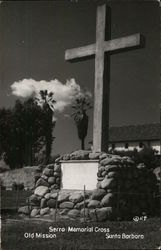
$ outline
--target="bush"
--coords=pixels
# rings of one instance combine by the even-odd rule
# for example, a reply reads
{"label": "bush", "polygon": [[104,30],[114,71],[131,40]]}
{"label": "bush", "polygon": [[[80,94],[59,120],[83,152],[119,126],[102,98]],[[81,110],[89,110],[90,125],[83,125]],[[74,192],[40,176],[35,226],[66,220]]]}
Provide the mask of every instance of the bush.
{"label": "bush", "polygon": [[23,190],[24,188],[24,183],[18,183],[14,182],[12,185],[12,189],[15,190]]}
{"label": "bush", "polygon": [[0,188],[1,190],[5,190],[6,188],[4,185],[3,181],[4,180],[0,179]]}
{"label": "bush", "polygon": [[114,150],[113,153],[122,156],[127,156],[131,157],[134,162],[138,165],[140,163],[144,163],[147,168],[152,169],[153,169],[160,165],[160,160],[156,155],[156,151],[150,148],[146,147],[141,150],[142,151],[137,151],[137,149],[125,151],[125,150],[120,151]]}

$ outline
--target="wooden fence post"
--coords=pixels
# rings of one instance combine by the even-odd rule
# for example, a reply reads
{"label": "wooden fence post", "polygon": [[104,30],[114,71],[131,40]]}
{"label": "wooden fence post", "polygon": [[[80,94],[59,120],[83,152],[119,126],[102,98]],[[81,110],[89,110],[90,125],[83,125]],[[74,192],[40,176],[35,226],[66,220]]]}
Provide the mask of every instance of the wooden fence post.
{"label": "wooden fence post", "polygon": [[19,200],[18,202],[19,198],[19,189],[17,187],[16,194],[16,212],[18,208],[18,206]]}
{"label": "wooden fence post", "polygon": [[83,191],[84,204],[83,203],[84,207],[83,205],[84,209],[83,215],[84,219],[84,224],[86,222],[85,213],[85,184],[84,186],[84,193]]}
{"label": "wooden fence post", "polygon": [[[120,191],[120,185],[118,183],[117,196],[117,214],[119,214],[119,205]],[[118,217],[117,215],[117,219],[118,221]]]}
{"label": "wooden fence post", "polygon": [[55,218],[55,223],[56,221],[57,217],[56,219],[57,215],[58,203],[59,190],[57,193],[56,202],[55,216],[54,220]]}

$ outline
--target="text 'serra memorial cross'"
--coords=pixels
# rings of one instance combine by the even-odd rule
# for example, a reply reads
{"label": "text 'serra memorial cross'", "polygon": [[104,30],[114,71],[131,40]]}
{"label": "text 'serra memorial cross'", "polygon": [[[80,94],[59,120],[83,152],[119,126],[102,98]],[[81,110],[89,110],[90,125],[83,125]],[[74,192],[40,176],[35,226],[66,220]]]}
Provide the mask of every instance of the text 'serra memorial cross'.
{"label": "text 'serra memorial cross'", "polygon": [[[136,47],[140,46],[141,42],[141,34],[135,34],[128,36],[120,38],[107,41],[105,40],[106,22],[106,5],[101,5],[103,6],[98,6],[97,10],[96,29],[96,43],[81,47],[72,49],[66,50],[65,55],[65,60],[74,60],[79,59],[83,57],[95,56],[95,76],[94,99],[94,110],[93,133],[93,151],[107,151],[108,143],[109,119],[109,86],[108,87],[105,85],[109,84],[106,77],[108,68],[105,62],[105,54],[108,52],[112,52],[121,50],[129,48]],[[108,93],[104,90],[108,89]]]}

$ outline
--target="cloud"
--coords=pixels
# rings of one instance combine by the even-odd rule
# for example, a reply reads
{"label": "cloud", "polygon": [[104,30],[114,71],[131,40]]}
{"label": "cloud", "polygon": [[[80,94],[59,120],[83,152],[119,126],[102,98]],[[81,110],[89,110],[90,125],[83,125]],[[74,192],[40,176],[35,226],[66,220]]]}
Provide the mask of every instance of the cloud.
{"label": "cloud", "polygon": [[79,96],[82,95],[86,94],[90,97],[92,96],[90,92],[88,91],[82,91],[80,87],[81,86],[76,83],[75,79],[71,78],[73,79],[67,80],[65,84],[62,83],[58,80],[57,79],[49,81],[41,80],[42,81],[37,81],[33,79],[25,79],[18,81],[14,82],[11,86],[12,94],[19,97],[26,98],[33,96],[38,97],[39,97],[39,94],[40,90],[48,90],[48,92],[53,92],[54,94],[54,99],[56,102],[54,105],[55,112],[56,111],[62,112],[66,107],[71,105],[74,99]]}

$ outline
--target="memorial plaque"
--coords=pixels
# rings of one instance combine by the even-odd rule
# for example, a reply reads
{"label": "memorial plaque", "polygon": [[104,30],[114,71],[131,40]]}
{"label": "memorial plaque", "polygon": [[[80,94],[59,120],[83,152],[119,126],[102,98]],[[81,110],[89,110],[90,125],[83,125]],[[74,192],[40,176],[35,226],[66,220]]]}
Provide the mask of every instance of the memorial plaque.
{"label": "memorial plaque", "polygon": [[75,161],[63,161],[61,162],[62,176],[62,184],[61,188],[65,189],[82,190],[84,189],[84,184],[86,190],[92,190],[96,188],[97,182],[98,162],[99,161],[83,160],[77,160],[79,161],[73,160]]}

